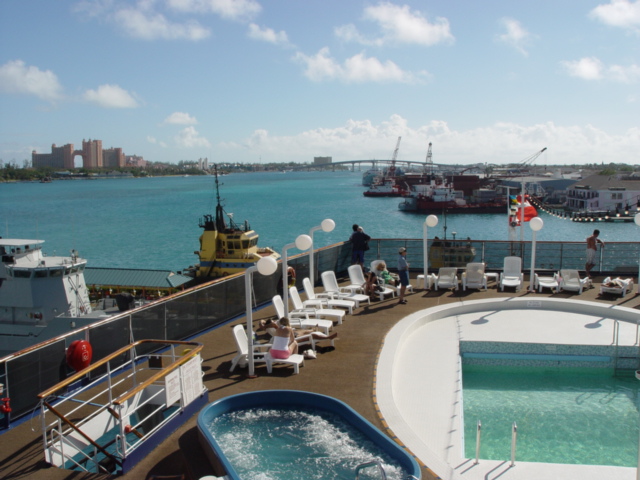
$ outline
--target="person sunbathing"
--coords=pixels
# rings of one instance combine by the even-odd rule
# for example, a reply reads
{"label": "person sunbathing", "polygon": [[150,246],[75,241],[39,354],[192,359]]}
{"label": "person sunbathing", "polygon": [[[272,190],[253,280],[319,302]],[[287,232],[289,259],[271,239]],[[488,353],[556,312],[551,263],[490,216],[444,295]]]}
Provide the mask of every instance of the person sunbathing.
{"label": "person sunbathing", "polygon": [[[292,327],[290,327],[294,334],[294,338],[298,338],[302,337],[306,335],[310,335],[316,340],[331,340],[336,339],[339,333],[335,332],[330,335],[325,334],[317,330],[317,327],[313,329],[295,329]],[[266,331],[269,329],[274,329],[271,331],[275,331],[279,328],[279,323],[271,319],[265,320],[260,320],[258,330],[261,331]],[[280,322],[283,320],[281,318]],[[288,325],[288,318],[287,323]]]}

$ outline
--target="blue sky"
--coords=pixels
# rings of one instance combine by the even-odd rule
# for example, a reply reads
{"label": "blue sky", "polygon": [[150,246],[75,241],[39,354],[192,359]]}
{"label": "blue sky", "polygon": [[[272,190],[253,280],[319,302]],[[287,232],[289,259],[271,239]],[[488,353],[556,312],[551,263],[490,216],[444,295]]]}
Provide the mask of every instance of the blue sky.
{"label": "blue sky", "polygon": [[104,148],[122,147],[127,155],[141,155],[147,160],[173,162],[207,157],[214,162],[311,162],[314,156],[332,156],[334,161],[391,157],[398,137],[402,137],[398,158],[423,162],[430,141],[435,163],[519,162],[545,147],[549,148],[536,162],[554,164],[609,162],[640,163],[640,0],[486,0],[377,2],[341,0],[127,0],[3,0],[0,4],[0,160],[22,165],[34,149],[47,154],[53,143],[81,145],[83,139],[102,139]]}

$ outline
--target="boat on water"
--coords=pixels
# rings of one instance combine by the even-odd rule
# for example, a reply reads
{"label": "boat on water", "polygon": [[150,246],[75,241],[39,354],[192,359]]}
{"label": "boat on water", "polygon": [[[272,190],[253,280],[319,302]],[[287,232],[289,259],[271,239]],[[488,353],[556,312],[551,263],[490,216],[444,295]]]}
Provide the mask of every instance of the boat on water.
{"label": "boat on water", "polygon": [[0,239],[0,355],[18,351],[57,336],[61,335],[109,316],[107,312],[92,308],[84,275],[87,260],[80,257],[76,251],[72,250],[70,256],[46,256],[41,249],[45,240],[21,239]]}
{"label": "boat on water", "polygon": [[210,214],[204,215],[199,222],[199,226],[204,229],[199,239],[200,249],[195,252],[199,257],[198,265],[190,267],[186,270],[185,274],[193,276],[197,281],[204,281],[243,272],[264,257],[280,258],[279,254],[269,247],[258,247],[259,234],[250,228],[249,223],[245,220],[242,225],[236,224],[233,219],[233,214],[225,212],[220,199],[218,176],[216,166],[214,166],[214,173],[217,204],[215,211],[215,216]]}
{"label": "boat on water", "polygon": [[362,186],[370,186],[375,182],[376,177],[380,177],[384,173],[382,169],[376,167],[369,169],[363,173],[362,178]]}
{"label": "boat on water", "polygon": [[374,197],[400,197],[406,194],[407,190],[403,188],[392,178],[382,178],[371,185],[368,190],[363,192],[363,196]]}
{"label": "boat on water", "polygon": [[429,249],[429,264],[432,268],[455,267],[464,267],[475,260],[476,254],[476,250],[470,239],[464,240],[455,240],[456,233],[453,231],[453,241],[447,238],[447,219],[446,211],[443,215],[444,223],[443,227],[444,235],[442,239],[436,236],[433,241]]}
{"label": "boat on water", "polygon": [[507,210],[506,199],[500,198],[494,189],[477,189],[469,199],[465,199],[462,190],[456,190],[453,183],[449,183],[432,179],[429,183],[412,185],[410,193],[405,195],[403,201],[397,206],[401,211],[434,214],[445,212],[470,214],[474,213],[495,214],[504,214]]}

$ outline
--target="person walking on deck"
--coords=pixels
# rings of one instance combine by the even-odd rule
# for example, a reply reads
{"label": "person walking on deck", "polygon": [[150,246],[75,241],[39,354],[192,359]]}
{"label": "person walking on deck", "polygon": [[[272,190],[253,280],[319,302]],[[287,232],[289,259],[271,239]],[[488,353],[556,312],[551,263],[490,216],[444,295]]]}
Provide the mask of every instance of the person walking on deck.
{"label": "person walking on deck", "polygon": [[600,233],[599,229],[595,229],[592,235],[586,239],[587,244],[586,257],[586,261],[585,268],[587,277],[591,278],[591,269],[595,266],[597,250],[597,243],[601,243],[601,248],[604,248],[604,242],[600,239],[598,237]]}
{"label": "person walking on deck", "polygon": [[406,248],[402,247],[399,249],[398,264],[398,272],[400,283],[399,304],[406,304],[407,302],[404,298],[406,288],[409,284],[409,264],[406,260]]}

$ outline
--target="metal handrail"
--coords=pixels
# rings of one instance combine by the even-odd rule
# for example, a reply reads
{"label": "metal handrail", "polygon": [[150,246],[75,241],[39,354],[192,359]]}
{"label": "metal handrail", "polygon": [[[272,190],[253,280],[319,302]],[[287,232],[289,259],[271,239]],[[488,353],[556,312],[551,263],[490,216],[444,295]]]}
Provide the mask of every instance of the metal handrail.
{"label": "metal handrail", "polygon": [[375,460],[374,461],[366,462],[361,464],[356,467],[355,472],[356,475],[355,478],[357,480],[359,479],[360,471],[366,468],[377,466],[381,474],[381,479],[386,480],[386,474],[384,469],[379,461]]}
{"label": "metal handrail", "polygon": [[511,466],[515,465],[516,450],[517,436],[517,425],[515,421],[514,420],[512,427],[512,432],[511,453]]}
{"label": "metal handrail", "polygon": [[480,420],[478,420],[477,423],[476,445],[476,452],[474,465],[479,463],[479,457],[481,441],[481,431],[482,425]]}

